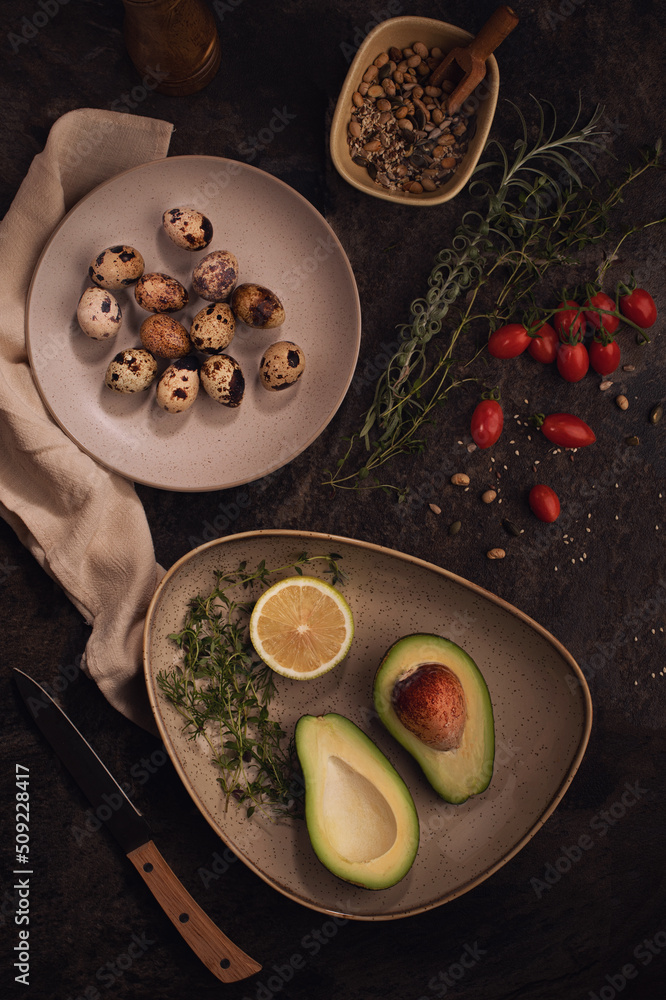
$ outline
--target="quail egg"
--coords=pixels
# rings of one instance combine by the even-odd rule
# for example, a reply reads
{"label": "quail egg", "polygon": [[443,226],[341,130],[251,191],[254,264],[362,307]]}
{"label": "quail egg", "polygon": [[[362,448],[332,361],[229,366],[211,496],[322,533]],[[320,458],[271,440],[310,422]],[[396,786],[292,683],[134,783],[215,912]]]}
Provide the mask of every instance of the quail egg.
{"label": "quail egg", "polygon": [[164,273],[151,273],[143,273],[136,283],[134,293],[137,304],[142,308],[150,312],[156,313],[175,312],[187,306],[189,296],[186,288],[174,278]]}
{"label": "quail egg", "polygon": [[89,268],[89,276],[92,282],[99,287],[111,290],[116,290],[135,283],[143,273],[145,264],[142,255],[132,247],[124,245],[117,245],[101,251],[92,261]]}
{"label": "quail egg", "polygon": [[140,328],[140,338],[144,348],[158,357],[171,359],[183,357],[189,353],[192,347],[188,333],[184,326],[171,316],[164,314],[155,314],[146,318]]}
{"label": "quail egg", "polygon": [[260,382],[267,390],[276,391],[288,388],[296,383],[302,375],[305,367],[305,356],[301,348],[292,342],[286,341],[281,341],[273,344],[264,352],[260,366]]}
{"label": "quail egg", "polygon": [[192,322],[190,332],[190,338],[195,348],[208,355],[220,354],[229,344],[233,338],[235,330],[235,318],[231,309],[227,303],[212,303],[197,313]]}
{"label": "quail egg", "polygon": [[82,331],[89,337],[96,340],[106,340],[115,336],[121,327],[122,323],[122,313],[119,305],[112,293],[107,290],[94,286],[90,286],[84,290],[77,305],[77,320]]}
{"label": "quail egg", "polygon": [[157,385],[156,398],[158,405],[169,413],[181,413],[189,409],[193,404],[198,394],[200,382],[199,373],[199,363],[195,356],[190,355],[180,359],[175,360],[164,372]]}
{"label": "quail egg", "polygon": [[206,360],[203,364],[200,371],[201,384],[208,395],[219,403],[229,407],[238,407],[242,401],[245,385],[244,377],[239,364],[232,356],[220,354]]}
{"label": "quail egg", "polygon": [[142,391],[148,388],[155,379],[157,371],[157,362],[149,351],[139,348],[122,350],[113,358],[108,367],[105,376],[105,384],[110,388],[120,393],[133,393]]}
{"label": "quail egg", "polygon": [[221,250],[208,253],[194,269],[192,277],[192,285],[196,294],[209,301],[218,302],[227,300],[238,279],[238,261],[234,254],[228,251]]}
{"label": "quail egg", "polygon": [[279,326],[285,321],[285,310],[277,295],[267,288],[253,283],[240,284],[234,291],[231,300],[231,306],[236,318],[253,328],[262,329],[271,329]]}
{"label": "quail egg", "polygon": [[195,251],[203,249],[209,245],[213,236],[213,227],[209,219],[200,212],[192,208],[178,207],[164,212],[162,220],[164,229],[169,238],[178,246],[186,250]]}

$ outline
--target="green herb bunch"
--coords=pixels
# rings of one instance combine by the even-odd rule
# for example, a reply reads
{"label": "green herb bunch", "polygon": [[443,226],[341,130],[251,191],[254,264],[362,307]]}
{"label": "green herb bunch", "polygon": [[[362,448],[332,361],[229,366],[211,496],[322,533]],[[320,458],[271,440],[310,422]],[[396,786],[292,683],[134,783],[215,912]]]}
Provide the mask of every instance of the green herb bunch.
{"label": "green herb bunch", "polygon": [[175,670],[159,672],[157,679],[160,689],[184,719],[184,731],[191,740],[204,739],[209,746],[227,806],[232,798],[245,806],[248,818],[258,807],[270,815],[298,815],[300,808],[298,765],[293,739],[269,713],[269,705],[276,692],[273,671],[258,658],[249,639],[249,619],[258,593],[289,572],[302,574],[304,566],[323,560],[333,585],[344,582],[344,574],[339,565],[340,556],[333,554],[310,556],[303,551],[291,564],[268,570],[263,559],[254,570],[248,570],[245,560],[232,572],[215,571],[215,585],[207,595],[192,598],[183,629],[169,637],[182,653],[182,663]]}
{"label": "green herb bunch", "polygon": [[[460,339],[482,321],[486,335],[521,312],[535,308],[533,289],[551,266],[578,264],[581,249],[602,240],[609,231],[608,212],[622,200],[627,186],[649,169],[659,165],[660,146],[644,155],[640,166],[629,168],[623,181],[602,198],[595,195],[597,176],[592,161],[603,149],[600,106],[585,125],[580,125],[581,106],[571,127],[561,137],[556,137],[557,117],[551,105],[536,101],[539,118],[536,140],[530,142],[527,121],[516,107],[523,134],[514,144],[511,157],[496,139],[486,149],[498,155],[477,165],[468,192],[481,206],[465,214],[451,241],[436,257],[425,295],[412,302],[409,321],[399,326],[400,345],[377,381],[374,396],[359,432],[345,439],[345,449],[334,470],[326,470],[324,484],[346,489],[373,488],[395,489],[403,500],[408,492],[369,476],[400,455],[419,453],[425,449],[424,429],[453,388],[477,377],[452,372]],[[467,342],[466,369],[479,353]],[[445,343],[437,354],[431,342],[444,333]],[[546,108],[550,109],[552,126],[546,127]],[[484,304],[482,292],[485,286],[491,304]],[[600,279],[614,255],[599,272]]]}

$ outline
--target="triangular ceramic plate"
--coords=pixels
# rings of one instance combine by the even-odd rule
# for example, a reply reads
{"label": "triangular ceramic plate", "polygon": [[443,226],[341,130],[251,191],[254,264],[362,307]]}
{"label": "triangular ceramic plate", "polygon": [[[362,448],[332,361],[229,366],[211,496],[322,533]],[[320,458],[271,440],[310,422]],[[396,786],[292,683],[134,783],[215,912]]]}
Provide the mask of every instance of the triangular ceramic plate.
{"label": "triangular ceramic plate", "polygon": [[[439,567],[388,548],[332,535],[270,529],[224,537],[192,550],[168,571],[154,596],[146,620],[144,651],[146,679],[154,713],[167,749],[194,802],[219,836],[251,869],[284,895],[316,910],[360,920],[385,920],[409,916],[438,906],[466,892],[493,874],[524,846],[556,808],[580,764],[591,730],[592,711],[590,694],[582,672],[567,650],[549,633],[521,611],[483,589]],[[268,569],[291,563],[304,550],[310,555],[335,552],[349,579],[342,588],[355,616],[355,637],[348,657],[332,671],[313,681],[291,681],[278,677],[278,695],[270,710],[290,733],[301,714],[341,713],[351,719],[377,743],[410,787],[419,815],[422,838],[415,863],[405,878],[391,889],[370,892],[337,879],[315,858],[303,820],[290,820],[276,825],[233,806],[226,812],[214,768],[203,742],[191,742],[182,732],[182,719],[161,693],[155,677],[179,662],[179,652],[168,635],[181,629],[190,599],[212,590],[214,570],[232,571],[244,560],[250,569],[264,560]],[[495,771],[488,790],[457,807],[446,803],[432,791],[415,762],[378,722],[372,701],[373,676],[384,653],[396,639],[413,632],[434,632],[456,641],[475,659],[487,682],[493,703],[496,733]],[[322,573],[309,565],[307,573]]]}

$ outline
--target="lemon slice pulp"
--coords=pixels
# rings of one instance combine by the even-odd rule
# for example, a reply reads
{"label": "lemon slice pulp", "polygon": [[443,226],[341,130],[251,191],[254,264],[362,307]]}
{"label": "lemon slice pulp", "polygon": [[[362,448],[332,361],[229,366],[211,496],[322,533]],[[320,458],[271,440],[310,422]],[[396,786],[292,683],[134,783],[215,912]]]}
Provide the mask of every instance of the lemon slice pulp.
{"label": "lemon slice pulp", "polygon": [[296,679],[309,679],[319,676],[336,666],[348,652],[354,633],[352,613],[342,594],[329,584],[315,577],[295,576],[279,581],[263,593],[255,604],[250,621],[250,638],[257,653],[264,662],[279,674]]}

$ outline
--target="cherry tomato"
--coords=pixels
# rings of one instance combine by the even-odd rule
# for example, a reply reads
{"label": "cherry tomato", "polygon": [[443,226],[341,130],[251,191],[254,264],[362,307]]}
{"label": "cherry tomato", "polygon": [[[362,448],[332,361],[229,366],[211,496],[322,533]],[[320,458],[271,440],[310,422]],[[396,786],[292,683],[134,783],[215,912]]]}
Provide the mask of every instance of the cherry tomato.
{"label": "cherry tomato", "polygon": [[550,487],[544,484],[537,484],[531,488],[528,497],[528,502],[532,511],[538,519],[544,522],[551,523],[557,519],[560,513],[560,501],[554,490]]}
{"label": "cherry tomato", "polygon": [[577,342],[583,339],[584,330],[582,313],[578,316],[579,306],[574,300],[563,300],[557,307],[558,311],[553,315],[553,325],[561,341],[566,342]]}
{"label": "cherry tomato", "polygon": [[471,420],[471,433],[474,441],[480,449],[484,449],[490,447],[496,443],[499,438],[503,428],[503,412],[499,403],[491,398],[480,402],[474,410]]}
{"label": "cherry tomato", "polygon": [[601,375],[608,375],[615,371],[619,366],[621,354],[619,346],[616,341],[612,340],[606,343],[594,339],[591,343],[589,349],[589,356],[590,364],[594,371]]}
{"label": "cherry tomato", "polygon": [[541,431],[547,439],[553,443],[562,447],[578,448],[593,444],[596,440],[596,436],[591,428],[580,418],[572,414],[557,412],[546,416],[542,419],[537,418]]}
{"label": "cherry tomato", "polygon": [[575,382],[580,381],[588,371],[590,361],[587,348],[582,342],[575,343],[560,343],[557,352],[557,367],[560,374],[567,382]]}
{"label": "cherry tomato", "polygon": [[620,310],[625,317],[642,328],[650,328],[657,319],[657,310],[655,302],[649,293],[641,288],[636,288],[629,294],[620,298],[619,302]]}
{"label": "cherry tomato", "polygon": [[516,357],[524,352],[528,347],[531,340],[524,326],[518,323],[512,323],[499,328],[492,333],[488,342],[488,351],[494,358],[505,359]]}
{"label": "cherry tomato", "polygon": [[[597,330],[602,329],[609,335],[613,335],[617,329],[620,323],[620,317],[613,315],[604,315],[593,310],[584,312],[585,320]],[[614,312],[616,308],[615,300],[603,292],[599,292],[586,301],[585,306],[593,306],[606,311]]]}
{"label": "cherry tomato", "polygon": [[557,349],[559,342],[558,334],[550,324],[544,323],[532,338],[528,348],[529,354],[536,360],[545,364],[553,362],[557,355]]}

